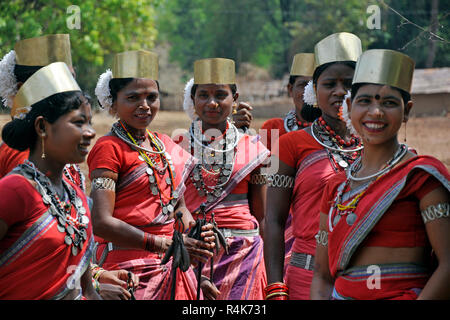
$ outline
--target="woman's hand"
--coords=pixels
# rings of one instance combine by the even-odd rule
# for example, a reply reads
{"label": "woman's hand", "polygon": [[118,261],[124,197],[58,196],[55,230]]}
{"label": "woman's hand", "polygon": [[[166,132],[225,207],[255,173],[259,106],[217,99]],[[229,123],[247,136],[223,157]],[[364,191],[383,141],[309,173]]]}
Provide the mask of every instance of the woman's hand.
{"label": "woman's hand", "polygon": [[236,109],[233,109],[232,116],[233,121],[235,126],[239,129],[244,127],[249,128],[251,124],[253,117],[251,113],[252,108],[253,109],[250,105],[246,103],[240,102]]}
{"label": "woman's hand", "polygon": [[[212,232],[213,226],[211,223],[207,223],[206,225],[202,226],[202,231],[200,235],[203,241],[194,239],[183,234],[183,240],[191,259],[191,262],[198,261],[202,263],[206,263],[208,259],[213,256],[213,250],[215,246],[215,238],[213,230]],[[194,227],[196,223],[194,220],[189,223],[191,229]]]}
{"label": "woman's hand", "polygon": [[131,294],[126,289],[119,285],[109,284],[111,283],[100,283],[99,286],[100,290],[99,291],[100,296],[105,300],[128,300],[131,298]]}
{"label": "woman's hand", "polygon": [[202,275],[201,278],[201,283],[200,285],[205,299],[210,300],[216,300],[220,292],[217,288],[211,281],[210,279]]}
{"label": "woman's hand", "polygon": [[[106,270],[101,273],[98,279],[101,285],[102,284],[108,284],[117,285],[122,287],[126,289],[127,288],[128,272],[127,270],[122,269],[120,270],[112,270],[110,271]],[[135,290],[138,287],[139,283],[139,277],[131,272],[131,281]]]}

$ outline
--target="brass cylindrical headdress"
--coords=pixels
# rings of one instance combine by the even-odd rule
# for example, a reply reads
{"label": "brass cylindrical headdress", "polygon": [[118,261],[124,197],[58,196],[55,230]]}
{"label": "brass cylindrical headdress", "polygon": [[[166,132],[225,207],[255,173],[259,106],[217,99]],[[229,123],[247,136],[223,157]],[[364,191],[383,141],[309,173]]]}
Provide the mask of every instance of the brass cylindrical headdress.
{"label": "brass cylindrical headdress", "polygon": [[354,34],[345,32],[341,32],[330,35],[318,42],[315,46],[315,61],[317,66],[332,62],[345,61],[356,61],[361,54],[362,50],[361,40]]}
{"label": "brass cylindrical headdress", "polygon": [[26,39],[20,41],[15,44],[14,50],[16,53],[16,62],[18,65],[33,66],[45,66],[54,62],[63,62],[72,67],[72,62],[71,51],[69,34],[52,34],[39,37]]}
{"label": "brass cylindrical headdress", "polygon": [[313,53],[299,53],[294,56],[290,72],[291,77],[292,76],[301,76],[312,77],[315,67],[315,57]]}
{"label": "brass cylindrical headdress", "polygon": [[155,53],[143,50],[138,50],[134,51],[128,51],[116,54],[114,60],[112,70],[113,78],[145,78],[154,80],[158,80],[158,57]]}
{"label": "brass cylindrical headdress", "polygon": [[206,59],[198,60],[194,62],[194,84],[235,84],[235,65],[234,61],[230,59],[220,58],[212,58]]}
{"label": "brass cylindrical headdress", "polygon": [[11,111],[11,116],[16,118],[21,114],[26,114],[32,105],[52,95],[63,92],[74,91],[81,91],[81,90],[71,73],[67,65],[63,62],[54,62],[40,69],[24,82],[14,98],[13,103],[13,107]]}
{"label": "brass cylindrical headdress", "polygon": [[401,89],[410,93],[415,64],[414,60],[402,53],[393,50],[375,49],[364,51],[357,63],[352,84],[361,83],[367,83],[387,85]]}

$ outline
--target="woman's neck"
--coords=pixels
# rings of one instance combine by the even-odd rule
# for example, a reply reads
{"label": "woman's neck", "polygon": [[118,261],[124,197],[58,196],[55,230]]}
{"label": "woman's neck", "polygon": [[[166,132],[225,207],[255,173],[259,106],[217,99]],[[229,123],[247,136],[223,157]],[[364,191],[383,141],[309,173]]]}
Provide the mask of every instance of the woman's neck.
{"label": "woman's neck", "polygon": [[60,163],[49,159],[48,158],[42,159],[41,154],[37,154],[40,152],[32,152],[29,156],[29,161],[31,161],[37,169],[45,175],[56,189],[58,193],[62,193],[63,187],[62,180],[62,176],[65,164]]}
{"label": "woman's neck", "polygon": [[345,140],[348,140],[350,137],[350,133],[347,127],[345,122],[335,118],[329,116],[323,113],[322,117],[323,119],[326,123],[334,132]]}
{"label": "woman's neck", "polygon": [[379,170],[390,161],[398,149],[400,144],[398,143],[397,136],[396,138],[382,144],[372,144],[365,142],[364,145],[364,149],[362,153],[361,163],[362,165],[360,172],[363,175],[375,172]]}
{"label": "woman's neck", "polygon": [[225,133],[228,127],[228,122],[226,121],[222,123],[218,124],[210,124],[203,121],[201,121],[202,125],[202,131],[203,133],[207,133],[208,130],[213,129],[218,130],[223,134]]}
{"label": "woman's neck", "polygon": [[141,129],[135,128],[133,127],[124,122],[125,121],[120,120],[124,127],[132,136],[137,138],[144,137],[146,136],[146,132],[147,128],[139,128]]}

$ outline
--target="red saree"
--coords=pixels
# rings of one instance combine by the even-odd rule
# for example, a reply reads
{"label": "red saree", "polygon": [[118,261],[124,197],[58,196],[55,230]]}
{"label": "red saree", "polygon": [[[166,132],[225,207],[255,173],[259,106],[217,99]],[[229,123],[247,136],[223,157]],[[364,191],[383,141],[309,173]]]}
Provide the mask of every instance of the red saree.
{"label": "red saree", "polygon": [[[206,220],[210,221],[212,213],[219,228],[227,228],[223,229],[229,248],[228,256],[223,248],[213,257],[214,265],[214,276],[213,281],[220,292],[217,300],[260,300],[264,299],[263,290],[267,283],[263,254],[263,241],[258,232],[259,223],[251,213],[247,196],[250,173],[262,164],[267,157],[269,152],[259,140],[257,136],[250,136],[245,134],[241,136],[236,150],[235,163],[231,176],[220,197],[208,203],[206,197],[199,195],[191,179],[186,182],[186,190],[184,194],[187,207],[193,214],[198,211],[201,203],[206,203]],[[203,270],[203,274],[209,278],[210,274],[210,263],[207,263]],[[227,196],[232,194],[243,196],[240,200],[228,200]],[[183,148],[189,149],[185,144]]]}
{"label": "red saree", "polygon": [[[89,266],[94,244],[91,223],[86,231],[88,236],[81,251],[76,256],[72,255],[70,247],[64,243],[65,233],[58,231],[56,218],[50,213],[49,206],[43,203],[42,196],[22,175],[12,174],[0,180],[0,217],[9,227],[7,233],[4,238],[0,240],[0,299],[18,300],[61,299],[76,285],[82,275]],[[81,199],[90,219],[86,197],[77,186],[72,185]],[[76,210],[72,207],[71,216],[76,217]]]}
{"label": "red saree", "polygon": [[[349,268],[349,263],[356,250],[362,246],[401,247],[422,247],[429,248],[431,258],[431,248],[426,236],[425,227],[420,214],[419,203],[421,197],[441,184],[449,191],[450,187],[449,181],[450,175],[445,166],[438,160],[429,156],[417,156],[399,165],[383,176],[369,185],[364,195],[360,200],[354,212],[357,217],[353,225],[346,224],[346,219],[341,219],[336,224],[332,223],[336,214],[335,210],[330,210],[338,188],[346,179],[344,175],[340,175],[331,181],[324,192],[321,211],[329,215],[329,226],[328,249],[330,273],[336,279],[333,297],[337,299],[415,299],[428,280],[431,270],[425,266],[410,264],[398,264],[380,265],[381,277],[379,290],[370,289],[366,284],[368,279],[372,274],[368,270],[369,265]],[[344,194],[344,204],[353,198],[348,190]]]}
{"label": "red saree", "polygon": [[13,169],[18,165],[24,162],[28,158],[29,154],[28,150],[22,152],[15,149],[10,148],[6,143],[2,142],[0,144],[0,179],[6,175]]}
{"label": "red saree", "polygon": [[[320,201],[323,189],[329,179],[336,174],[330,162],[327,151],[315,141],[313,137],[304,130],[284,134],[280,139],[279,144],[279,159],[291,167],[296,168],[295,182],[291,198],[291,211],[293,219],[293,229],[294,243],[292,249],[293,255],[300,254],[303,256],[310,256],[311,261],[315,253],[316,241],[314,237],[317,233],[319,226],[319,217]],[[313,274],[313,263],[306,263],[310,266],[307,269],[296,266],[291,259],[290,263],[287,267],[285,277],[290,294],[289,295],[291,300],[308,300],[309,296],[310,286]]]}
{"label": "red saree", "polygon": [[[173,233],[174,219],[170,219],[168,214],[163,214],[159,197],[151,193],[149,180],[146,172],[147,164],[139,159],[139,153],[115,135],[109,135],[100,138],[90,152],[87,160],[89,167],[90,175],[94,169],[103,168],[118,173],[119,178],[116,184],[116,196],[113,216],[143,231],[156,235],[171,238]],[[147,251],[123,248],[119,248],[96,236],[98,247],[95,257],[106,270],[125,269],[131,271],[140,277],[140,283],[135,295],[137,299],[170,299],[171,269],[171,261],[166,265],[161,266],[161,255]],[[167,136],[158,134],[159,139],[164,143],[167,153],[172,157],[175,170],[174,188],[181,196],[185,189],[185,181],[194,164],[194,159]],[[177,280],[176,299],[196,299],[196,279],[190,268],[186,273],[178,272]],[[167,169],[159,186],[164,194],[169,188],[165,180],[168,176]]]}

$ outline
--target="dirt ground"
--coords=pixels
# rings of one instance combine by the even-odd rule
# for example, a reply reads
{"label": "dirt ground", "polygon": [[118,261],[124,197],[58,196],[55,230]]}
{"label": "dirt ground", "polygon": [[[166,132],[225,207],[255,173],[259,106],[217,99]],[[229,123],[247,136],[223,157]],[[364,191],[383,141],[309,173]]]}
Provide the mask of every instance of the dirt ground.
{"label": "dirt ground", "polygon": [[[424,154],[431,155],[442,161],[450,171],[450,113],[445,117],[436,117],[410,118],[406,128],[407,132],[407,144],[417,150],[419,154]],[[176,111],[160,111],[150,126],[150,130],[168,134],[170,136],[175,129],[180,128],[185,129],[189,127],[190,123],[188,116],[184,112]],[[93,120],[93,125],[97,133],[95,140],[102,136],[109,131],[111,125],[115,120],[110,116],[103,112],[99,112],[94,115]],[[256,130],[261,127],[266,118],[257,118],[253,120],[251,128]],[[0,130],[10,119],[9,115],[0,115]],[[404,137],[404,128],[402,127],[399,134],[399,141],[403,141]],[[87,166],[84,162],[81,166],[84,173],[87,174]],[[95,141],[91,144],[95,145]]]}

